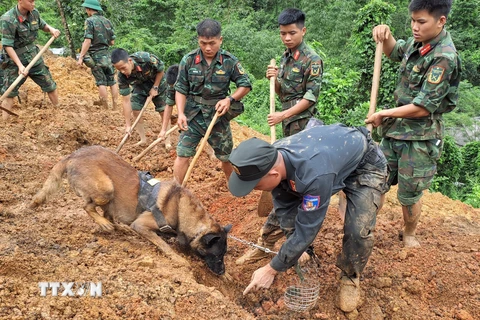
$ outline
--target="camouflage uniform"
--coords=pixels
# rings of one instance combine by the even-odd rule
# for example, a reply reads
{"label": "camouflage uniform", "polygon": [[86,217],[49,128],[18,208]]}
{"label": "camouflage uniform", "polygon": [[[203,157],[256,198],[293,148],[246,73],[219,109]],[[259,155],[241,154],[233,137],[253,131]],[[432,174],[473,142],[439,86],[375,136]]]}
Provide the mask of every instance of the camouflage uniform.
{"label": "camouflage uniform", "polygon": [[175,90],[174,85],[167,84],[166,95],[166,105],[172,106],[175,105]]}
{"label": "camouflage uniform", "polygon": [[[216,111],[214,107],[218,101],[227,97],[230,91],[230,81],[235,82],[237,87],[246,87],[251,88],[250,80],[237,58],[221,48],[209,66],[206,62],[200,49],[196,49],[183,57],[179,65],[179,74],[174,89],[187,97],[184,113],[188,122],[188,130],[181,133],[177,147],[177,155],[181,157],[190,157],[194,155],[196,147],[204,135]],[[233,143],[229,120],[224,115],[217,120],[207,141],[215,151],[216,156],[220,161],[227,162],[233,147]]]}
{"label": "camouflage uniform", "polygon": [[[122,96],[126,96],[132,93],[131,100],[132,109],[137,111],[142,109],[151,90],[154,84],[155,78],[157,73],[164,71],[164,63],[159,58],[152,54],[145,52],[137,52],[129,56],[134,61],[134,69],[129,77],[128,77],[121,73],[118,74],[119,91]],[[165,97],[167,85],[165,78],[163,76],[158,89],[158,95],[153,98],[153,102],[155,106],[155,111],[162,112],[165,107]],[[130,86],[134,87],[131,90]]]}
{"label": "camouflage uniform", "polygon": [[[39,12],[35,9],[27,14],[27,19],[24,19],[16,6],[1,16],[2,40],[2,47],[13,47],[22,63],[25,67],[32,61],[39,51],[38,47],[34,43],[38,35],[38,30],[43,30],[47,23],[41,18]],[[53,92],[56,88],[56,84],[41,56],[30,70],[28,75],[35,83],[39,85],[44,92]],[[4,71],[3,87],[1,89],[2,95],[18,77],[18,68],[12,59],[8,58],[8,62]],[[27,79],[25,76],[8,96],[11,98],[18,96],[18,89]]]}
{"label": "camouflage uniform", "polygon": [[277,80],[280,84],[280,92],[279,96],[282,103],[282,110],[289,109],[302,99],[306,99],[313,103],[309,108],[298,114],[282,121],[282,125],[284,136],[286,137],[299,132],[304,129],[309,119],[317,113],[316,107],[321,85],[323,70],[323,63],[319,56],[303,41],[293,53],[290,49],[286,50],[282,56]]}
{"label": "camouflage uniform", "polygon": [[98,12],[87,18],[85,22],[85,28],[84,39],[91,39],[91,44],[88,53],[94,61],[95,65],[91,70],[96,82],[97,86],[103,85],[104,86],[113,86],[116,82],[114,78],[115,73],[115,69],[111,63],[110,58],[110,54],[108,50],[111,41],[115,39],[114,30],[111,22]]}
{"label": "camouflage uniform", "polygon": [[398,192],[398,197],[401,204],[405,206],[416,204],[421,197],[423,190],[428,189],[436,172],[436,163],[440,156],[443,148],[444,126],[441,114],[452,111],[456,106],[458,98],[458,87],[460,82],[461,62],[449,33],[443,30],[438,36],[422,47],[422,43],[415,43],[413,37],[407,41],[399,40],[390,55],[390,59],[401,62],[399,73],[399,80],[395,94],[395,98],[397,107],[413,103],[430,111],[430,116],[419,118],[385,118],[379,129],[379,133],[383,138],[381,142],[381,148],[386,156],[391,170],[389,178],[389,185],[399,183]]}

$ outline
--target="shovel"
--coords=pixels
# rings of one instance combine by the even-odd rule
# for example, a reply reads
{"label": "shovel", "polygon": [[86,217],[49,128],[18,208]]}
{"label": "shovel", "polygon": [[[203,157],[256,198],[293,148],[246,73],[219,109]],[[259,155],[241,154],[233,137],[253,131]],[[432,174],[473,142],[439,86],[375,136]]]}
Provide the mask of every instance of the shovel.
{"label": "shovel", "polygon": [[137,161],[139,160],[156,145],[162,141],[170,134],[176,130],[178,129],[178,125],[176,125],[174,126],[166,132],[164,137],[159,138],[154,141],[144,150],[137,156],[134,159],[133,157],[133,161]]}
{"label": "shovel", "polygon": [[152,100],[152,96],[148,96],[145,103],[137,117],[135,121],[130,129],[130,131],[126,133],[124,137],[119,145],[116,150],[116,153],[118,153],[121,149],[133,131],[137,124],[141,118],[148,105]]}
{"label": "shovel", "polygon": [[189,166],[181,186],[185,187],[187,182],[196,163],[207,142],[209,136],[217,120],[219,114],[220,113],[216,112],[202,140],[194,157],[192,161]]}
{"label": "shovel", "polygon": [[[55,39],[53,35],[45,45],[32,60],[26,67],[24,72],[27,73],[32,67],[40,58],[42,55],[48,48]],[[18,84],[25,76],[21,73],[17,78],[10,86],[0,98],[0,103],[9,95]],[[11,111],[0,106],[0,109],[6,112],[11,115],[15,116],[19,116],[15,113]]]}
{"label": "shovel", "polygon": [[[271,192],[267,191],[262,191],[262,193],[258,203],[257,211],[258,217],[266,217],[270,213],[273,208],[273,200]],[[270,114],[275,113],[275,77],[272,76],[270,79]],[[276,134],[275,125],[270,127],[271,135],[271,143],[273,144],[276,139]],[[276,62],[275,59],[272,59],[270,65],[271,66],[275,66]]]}

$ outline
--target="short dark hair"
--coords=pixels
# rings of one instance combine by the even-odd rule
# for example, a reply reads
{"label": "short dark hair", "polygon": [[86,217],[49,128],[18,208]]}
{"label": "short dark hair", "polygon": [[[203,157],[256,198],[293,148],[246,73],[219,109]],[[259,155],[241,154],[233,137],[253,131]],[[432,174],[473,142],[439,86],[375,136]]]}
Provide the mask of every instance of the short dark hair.
{"label": "short dark hair", "polygon": [[178,64],[174,64],[169,67],[166,72],[166,82],[170,85],[171,85],[175,84],[178,74],[179,66]]}
{"label": "short dark hair", "polygon": [[410,12],[415,12],[425,10],[434,17],[438,19],[442,16],[448,17],[448,15],[451,9],[452,0],[412,0],[408,7]]}
{"label": "short dark hair", "polygon": [[278,18],[278,24],[281,25],[285,25],[296,24],[297,27],[301,29],[304,27],[305,23],[306,16],[304,12],[301,10],[294,8],[290,8],[283,10],[280,14]]}
{"label": "short dark hair", "polygon": [[115,64],[121,61],[127,62],[129,58],[129,55],[127,51],[121,48],[118,48],[113,50],[111,56],[111,60],[112,64]]}
{"label": "short dark hair", "polygon": [[219,37],[221,34],[221,26],[219,22],[215,20],[211,19],[205,19],[198,24],[196,28],[198,37],[208,37],[206,38]]}

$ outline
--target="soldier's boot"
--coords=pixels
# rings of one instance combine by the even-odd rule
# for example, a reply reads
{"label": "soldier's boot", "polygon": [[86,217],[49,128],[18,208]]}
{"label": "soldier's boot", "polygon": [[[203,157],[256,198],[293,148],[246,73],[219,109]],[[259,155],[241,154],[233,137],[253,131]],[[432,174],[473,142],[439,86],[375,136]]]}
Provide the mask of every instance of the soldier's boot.
{"label": "soldier's boot", "polygon": [[405,224],[403,235],[403,242],[405,247],[409,248],[416,247],[420,247],[420,244],[416,237],[416,228],[420,218],[421,214],[421,203],[419,200],[416,204],[407,206],[402,206],[402,210]]}
{"label": "soldier's boot", "polygon": [[[262,228],[260,232],[260,237],[258,238],[257,245],[273,250],[276,242],[284,236],[283,231],[278,227],[270,231],[270,230],[266,234]],[[268,257],[272,255],[256,248],[250,250],[238,259],[236,260],[236,264],[241,265],[255,262]]]}
{"label": "soldier's boot", "polygon": [[355,310],[359,306],[361,298],[361,292],[360,288],[359,277],[348,277],[343,271],[340,276],[338,291],[336,302],[336,306],[344,312],[349,313]]}

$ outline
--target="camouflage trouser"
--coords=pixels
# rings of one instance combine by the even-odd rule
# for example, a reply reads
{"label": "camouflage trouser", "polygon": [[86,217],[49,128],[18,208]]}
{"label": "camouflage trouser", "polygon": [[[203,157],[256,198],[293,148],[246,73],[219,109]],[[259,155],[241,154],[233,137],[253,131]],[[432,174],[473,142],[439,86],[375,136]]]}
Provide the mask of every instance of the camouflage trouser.
{"label": "camouflage trouser", "polygon": [[[40,86],[43,92],[51,92],[55,90],[57,86],[51,75],[51,74],[48,68],[44,63],[43,58],[40,58],[29,71],[28,75],[36,84]],[[15,81],[19,76],[18,72],[18,68],[14,62],[11,59],[4,70],[3,88],[2,86],[1,91],[2,95]],[[35,51],[31,53],[27,53],[23,54],[21,60],[25,67],[28,65],[29,61],[33,60],[36,53]],[[18,96],[18,91],[21,86],[28,79],[24,77],[12,91],[7,97],[12,98]],[[24,59],[26,58],[31,58],[28,60]]]}
{"label": "camouflage trouser", "polygon": [[[180,134],[179,141],[176,150],[178,157],[191,157],[195,155],[197,145],[204,136],[212,119],[205,119],[202,112],[200,110],[194,117],[193,119],[188,122],[188,130],[184,131]],[[207,141],[212,147],[215,153],[215,155],[220,161],[224,162],[228,161],[231,152],[233,148],[233,139],[229,121],[224,116],[218,118],[216,123],[213,127],[210,135]]]}
{"label": "camouflage trouser", "polygon": [[[135,85],[131,94],[131,102],[132,110],[139,111],[143,108],[150,91],[153,86],[153,82],[149,81],[144,83]],[[166,90],[164,90],[160,92],[159,91],[158,95],[153,98],[152,102],[154,103],[156,112],[163,112],[165,108],[166,102]]]}
{"label": "camouflage trouser", "polygon": [[285,125],[286,124],[282,122],[282,126],[284,138],[300,132],[301,131],[305,128],[310,118],[302,118],[304,119],[299,119],[291,122]]}
{"label": "camouflage trouser", "polygon": [[382,139],[380,146],[387,159],[390,171],[388,182],[389,187],[398,183],[398,191],[397,196],[400,203],[404,206],[412,205],[418,202],[422,195],[424,190],[428,189],[430,186],[437,168],[436,163],[440,157],[443,147],[443,140],[437,140],[414,141],[402,140],[398,140],[386,137]]}
{"label": "camouflage trouser", "polygon": [[110,61],[110,53],[106,50],[101,50],[103,51],[98,51],[94,53],[90,53],[91,58],[95,61],[95,66],[91,70],[93,77],[94,75],[96,86],[112,86],[116,83],[115,78],[115,69]]}

